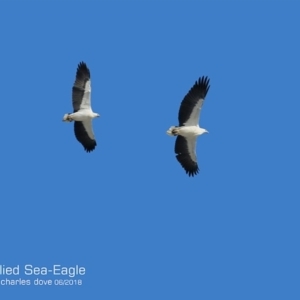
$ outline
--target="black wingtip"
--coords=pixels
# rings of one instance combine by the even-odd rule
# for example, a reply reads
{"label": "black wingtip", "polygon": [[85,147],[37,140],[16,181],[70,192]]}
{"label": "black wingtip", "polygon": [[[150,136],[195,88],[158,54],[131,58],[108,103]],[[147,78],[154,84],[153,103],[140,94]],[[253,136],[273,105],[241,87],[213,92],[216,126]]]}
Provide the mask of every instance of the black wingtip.
{"label": "black wingtip", "polygon": [[206,97],[206,95],[208,92],[210,88],[210,78],[207,76],[201,76],[203,77],[199,77],[198,81],[195,82],[194,87],[196,87],[202,90],[203,90],[204,94],[204,97]]}
{"label": "black wingtip", "polygon": [[94,151],[95,150],[95,146],[94,148],[84,148],[84,150],[88,153],[90,153]]}
{"label": "black wingtip", "polygon": [[81,61],[80,63],[79,61],[78,68],[84,67],[87,67],[86,63],[84,61]]}
{"label": "black wingtip", "polygon": [[95,149],[97,145],[96,141],[93,140],[89,145],[85,145],[83,146],[85,151],[88,153],[93,152]]}
{"label": "black wingtip", "polygon": [[181,166],[184,170],[186,174],[190,177],[192,177],[196,176],[199,172],[200,171],[199,167],[197,163],[191,161],[188,155],[184,154],[177,154],[176,157]]}
{"label": "black wingtip", "polygon": [[190,167],[184,166],[182,164],[182,166],[184,169],[186,173],[189,177],[193,177],[197,175],[198,174],[200,170],[197,164],[193,165],[195,166],[188,166]]}
{"label": "black wingtip", "polygon": [[187,175],[190,177],[194,177],[194,176],[198,175],[199,171],[199,170],[198,166],[197,169],[190,171],[192,170],[185,170]]}
{"label": "black wingtip", "polygon": [[81,61],[81,63],[80,61],[77,67],[77,76],[83,75],[84,76],[88,76],[89,79],[90,77],[90,71],[85,62]]}

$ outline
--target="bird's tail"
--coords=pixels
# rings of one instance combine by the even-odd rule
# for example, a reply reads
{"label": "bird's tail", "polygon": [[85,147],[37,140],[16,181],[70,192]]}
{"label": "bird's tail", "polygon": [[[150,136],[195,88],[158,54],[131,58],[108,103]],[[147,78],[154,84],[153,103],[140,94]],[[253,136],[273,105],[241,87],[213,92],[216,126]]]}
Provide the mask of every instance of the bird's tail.
{"label": "bird's tail", "polygon": [[70,122],[73,121],[69,119],[69,114],[65,114],[63,118],[63,121],[66,122]]}
{"label": "bird's tail", "polygon": [[171,136],[177,136],[178,134],[178,127],[174,126],[171,126],[167,132],[168,135]]}

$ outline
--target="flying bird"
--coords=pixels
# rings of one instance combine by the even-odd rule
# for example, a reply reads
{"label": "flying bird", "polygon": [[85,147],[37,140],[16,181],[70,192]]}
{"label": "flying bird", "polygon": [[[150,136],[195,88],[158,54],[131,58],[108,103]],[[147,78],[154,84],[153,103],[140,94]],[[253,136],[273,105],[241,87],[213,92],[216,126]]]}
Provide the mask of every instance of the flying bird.
{"label": "flying bird", "polygon": [[97,144],[93,131],[92,124],[92,120],[97,117],[101,116],[97,113],[93,113],[91,106],[91,84],[90,71],[85,62],[81,62],[78,64],[75,81],[72,90],[72,95],[73,113],[64,114],[63,121],[68,122],[74,121],[74,131],[76,139],[82,144],[86,152],[90,152],[94,150]]}
{"label": "flying bird", "polygon": [[167,132],[168,135],[173,136],[177,136],[175,144],[175,153],[178,161],[188,176],[194,176],[199,173],[199,170],[196,153],[196,147],[197,137],[208,132],[207,130],[199,127],[199,122],[200,112],[205,98],[208,92],[210,87],[209,83],[210,79],[203,76],[198,79],[183,99],[178,114],[179,126],[171,126]]}

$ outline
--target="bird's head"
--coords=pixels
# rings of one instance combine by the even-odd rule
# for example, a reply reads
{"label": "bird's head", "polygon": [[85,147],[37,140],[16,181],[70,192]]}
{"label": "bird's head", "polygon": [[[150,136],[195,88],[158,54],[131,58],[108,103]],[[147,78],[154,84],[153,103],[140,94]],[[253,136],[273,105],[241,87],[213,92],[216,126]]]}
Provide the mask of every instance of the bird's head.
{"label": "bird's head", "polygon": [[100,117],[100,114],[96,113],[95,112],[94,117],[98,117],[96,118]]}

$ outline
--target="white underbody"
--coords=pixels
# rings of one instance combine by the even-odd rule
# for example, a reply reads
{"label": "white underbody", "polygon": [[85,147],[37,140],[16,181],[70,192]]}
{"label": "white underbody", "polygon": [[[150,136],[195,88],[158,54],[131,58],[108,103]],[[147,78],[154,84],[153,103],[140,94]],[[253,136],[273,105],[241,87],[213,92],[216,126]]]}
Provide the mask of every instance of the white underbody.
{"label": "white underbody", "polygon": [[65,114],[63,118],[63,121],[67,122],[78,121],[82,122],[85,129],[88,135],[91,139],[94,139],[94,135],[92,127],[92,119],[93,119],[100,116],[99,114],[95,113],[90,109],[83,108],[85,109],[81,109],[77,112],[69,114]]}
{"label": "white underbody", "polygon": [[[171,126],[167,132],[168,135],[171,136],[180,135],[186,137],[190,137],[199,136],[203,134],[209,132],[205,129],[201,128],[197,125],[195,126],[183,126],[179,127]],[[173,133],[175,129],[176,133],[176,134]]]}
{"label": "white underbody", "polygon": [[100,116],[96,113],[95,113],[90,109],[81,109],[77,112],[69,114],[65,114],[64,118],[62,119],[66,120],[67,117],[71,118],[74,121],[85,121],[90,120],[94,118]]}

